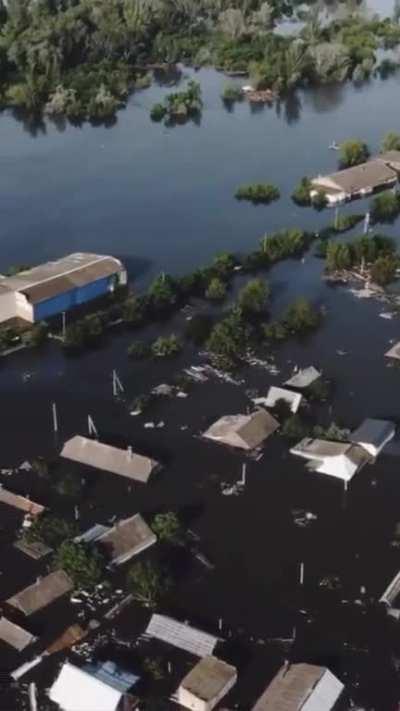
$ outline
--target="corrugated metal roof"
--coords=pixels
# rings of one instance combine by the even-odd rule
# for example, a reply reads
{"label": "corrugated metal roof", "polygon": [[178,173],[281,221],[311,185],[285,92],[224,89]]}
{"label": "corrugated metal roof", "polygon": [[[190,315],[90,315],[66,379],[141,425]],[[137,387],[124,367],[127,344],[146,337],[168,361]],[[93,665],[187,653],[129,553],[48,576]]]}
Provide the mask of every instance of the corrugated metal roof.
{"label": "corrugated metal roof", "polygon": [[31,634],[22,628],[10,621],[5,617],[0,618],[0,639],[17,650],[21,652],[30,644],[34,642],[36,638]]}
{"label": "corrugated metal roof", "polygon": [[59,705],[63,711],[116,711],[122,696],[120,692],[92,675],[70,663],[66,662],[61,669],[60,673],[50,690],[49,695],[50,699]]}
{"label": "corrugated metal roof", "polygon": [[158,466],[157,462],[147,457],[132,452],[131,448],[124,450],[99,442],[99,441],[76,435],[65,443],[61,453],[62,457],[68,459],[106,471],[126,477],[130,479],[146,483],[154,469]]}
{"label": "corrugated metal roof", "polygon": [[146,635],[152,637],[188,652],[196,656],[201,657],[212,655],[219,638],[167,616],[158,614],[153,614],[146,630]]}
{"label": "corrugated metal roof", "polygon": [[232,687],[236,681],[237,677],[237,671],[235,667],[213,656],[206,656],[201,659],[183,679],[180,686],[198,698],[206,702],[211,702],[225,690]]}
{"label": "corrugated metal roof", "polygon": [[96,543],[103,548],[111,564],[120,565],[152,545],[156,542],[157,537],[146,523],[140,514],[137,514],[132,517],[120,521],[108,531],[97,539]]}
{"label": "corrugated metal roof", "polygon": [[24,615],[28,616],[44,608],[73,589],[73,583],[67,574],[62,570],[58,570],[39,580],[18,593],[7,600],[7,604],[21,611]]}
{"label": "corrugated metal roof", "polygon": [[296,664],[288,666],[283,666],[254,706],[252,711],[331,711],[343,690],[344,686],[326,668],[307,664]]}

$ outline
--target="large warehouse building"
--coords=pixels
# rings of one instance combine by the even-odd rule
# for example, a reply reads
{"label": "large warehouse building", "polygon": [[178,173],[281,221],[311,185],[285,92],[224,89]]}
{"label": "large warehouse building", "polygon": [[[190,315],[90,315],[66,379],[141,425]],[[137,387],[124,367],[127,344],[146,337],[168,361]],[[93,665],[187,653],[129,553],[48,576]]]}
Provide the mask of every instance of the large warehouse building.
{"label": "large warehouse building", "polygon": [[119,285],[127,284],[127,274],[124,265],[115,257],[85,253],[75,253],[55,261],[49,262],[13,276],[0,278],[0,323],[14,318],[18,318],[34,323],[64,312],[111,292]]}

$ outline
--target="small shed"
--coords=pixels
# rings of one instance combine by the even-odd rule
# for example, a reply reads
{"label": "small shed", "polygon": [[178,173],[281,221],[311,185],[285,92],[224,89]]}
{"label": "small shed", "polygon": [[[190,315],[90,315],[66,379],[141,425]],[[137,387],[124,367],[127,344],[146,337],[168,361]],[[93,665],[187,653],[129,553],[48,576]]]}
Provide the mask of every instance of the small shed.
{"label": "small shed", "polygon": [[118,522],[104,534],[97,538],[96,542],[105,552],[109,560],[110,564],[117,566],[123,564],[155,543],[156,543],[157,537],[146,523],[139,513],[129,518]]}
{"label": "small shed", "polygon": [[236,668],[213,656],[206,656],[199,661],[196,665],[185,677],[182,681],[177,691],[177,699],[179,704],[193,711],[211,711],[230,690],[235,684],[237,680],[237,672]]}
{"label": "small shed", "polygon": [[23,651],[28,646],[33,643],[37,638],[24,629],[10,621],[4,616],[0,618],[0,640],[4,642],[15,649],[19,652]]}
{"label": "small shed", "polygon": [[196,656],[201,657],[212,655],[219,640],[219,638],[205,632],[196,628],[167,616],[158,614],[153,614],[146,630],[145,636],[155,638]]}
{"label": "small shed", "polygon": [[272,434],[279,428],[279,423],[274,417],[264,410],[259,409],[248,415],[230,415],[222,417],[204,432],[203,437],[222,444],[250,451],[258,447]]}
{"label": "small shed", "polygon": [[62,570],[57,570],[42,578],[13,596],[6,601],[6,604],[12,608],[19,611],[27,617],[43,609],[72,590],[74,586],[72,581],[66,573]]}
{"label": "small shed", "polygon": [[131,675],[125,678],[122,672],[116,673],[117,667],[112,664],[114,674],[106,670],[103,674],[100,667],[107,667],[108,663],[101,665],[80,668],[66,661],[62,667],[58,677],[50,689],[49,698],[59,706],[62,711],[116,711],[120,708],[120,703],[126,691],[137,681],[138,677]]}
{"label": "small shed", "polygon": [[375,459],[385,446],[395,435],[395,426],[393,422],[383,420],[367,418],[350,436],[350,440],[364,449]]}
{"label": "small shed", "polygon": [[251,711],[331,711],[339,699],[345,687],[327,668],[308,664],[301,663],[290,665],[286,664],[282,667],[253,707]]}
{"label": "small shed", "polygon": [[282,401],[286,403],[290,409],[292,413],[296,413],[300,406],[303,396],[299,393],[288,389],[272,386],[269,389],[269,390],[266,398],[256,398],[252,401],[257,405],[264,405],[265,407],[274,408],[278,402]]}
{"label": "small shed", "polygon": [[294,387],[298,389],[304,389],[310,386],[314,382],[321,377],[321,372],[317,370],[314,366],[310,366],[297,372],[293,374],[293,376],[284,383],[290,387]]}
{"label": "small shed", "polygon": [[125,450],[100,442],[96,440],[76,435],[65,443],[61,452],[61,457],[92,467],[128,478],[139,482],[146,483],[154,469],[159,466],[158,462],[144,456],[134,453],[130,446]]}

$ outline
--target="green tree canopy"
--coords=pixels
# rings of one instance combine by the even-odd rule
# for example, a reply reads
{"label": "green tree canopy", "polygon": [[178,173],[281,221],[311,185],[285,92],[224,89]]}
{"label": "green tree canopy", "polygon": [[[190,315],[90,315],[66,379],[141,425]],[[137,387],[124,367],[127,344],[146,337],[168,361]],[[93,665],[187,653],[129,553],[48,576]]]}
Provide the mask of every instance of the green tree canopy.
{"label": "green tree canopy", "polygon": [[269,293],[269,288],[267,282],[262,279],[258,278],[250,280],[240,291],[238,297],[238,304],[243,313],[248,314],[261,314],[265,309],[267,304]]}
{"label": "green tree canopy", "polygon": [[400,149],[400,133],[395,132],[390,130],[384,137],[382,141],[381,148],[381,152],[385,152],[394,150],[399,151]]}
{"label": "green tree canopy", "polygon": [[156,608],[160,600],[166,593],[171,586],[171,580],[163,571],[150,561],[138,562],[132,565],[129,570],[127,576],[127,585],[135,600],[144,606],[152,609]]}
{"label": "green tree canopy", "polygon": [[349,167],[358,165],[368,160],[370,153],[367,145],[364,141],[357,139],[348,139],[340,144],[340,163],[342,167]]}
{"label": "green tree canopy", "polygon": [[98,550],[83,543],[79,543],[72,541],[64,541],[57,550],[54,561],[56,568],[62,568],[70,577],[74,582],[75,586],[82,588],[91,588],[100,582],[104,574],[105,565],[105,561]]}

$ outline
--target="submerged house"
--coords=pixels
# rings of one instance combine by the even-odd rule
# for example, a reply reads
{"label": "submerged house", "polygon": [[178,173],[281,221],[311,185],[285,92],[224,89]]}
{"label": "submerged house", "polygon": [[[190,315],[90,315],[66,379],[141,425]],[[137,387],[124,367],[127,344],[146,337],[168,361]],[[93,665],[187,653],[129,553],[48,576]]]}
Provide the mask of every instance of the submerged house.
{"label": "submerged house", "polygon": [[317,439],[305,438],[292,448],[290,452],[294,455],[301,457],[307,461],[307,469],[318,472],[341,479],[346,482],[350,481],[356,473],[365,463],[369,462],[371,458],[367,451],[361,447],[355,444],[346,442],[337,442]]}
{"label": "submerged house", "polygon": [[342,170],[326,176],[319,176],[311,180],[312,190],[309,192],[312,199],[320,192],[324,192],[329,205],[339,204],[352,199],[364,197],[372,194],[375,190],[392,187],[397,183],[398,177],[396,172],[382,160],[378,160],[371,160],[359,165]]}
{"label": "submerged house", "polygon": [[398,173],[400,173],[400,151],[396,150],[391,150],[381,153],[375,157],[375,160],[379,160],[384,162],[388,166],[394,170]]}
{"label": "submerged house", "polygon": [[193,711],[211,711],[230,690],[235,684],[237,680],[237,672],[236,668],[213,656],[207,656],[202,658],[184,678],[181,683],[177,691],[176,696],[177,700],[180,705]]}
{"label": "submerged house", "polygon": [[228,415],[221,418],[203,433],[203,437],[219,443],[249,451],[257,448],[272,434],[279,428],[279,423],[274,417],[264,410],[260,409],[248,415]]}
{"label": "submerged house", "polygon": [[283,401],[290,409],[292,413],[296,413],[300,406],[303,396],[299,393],[281,387],[271,386],[266,397],[255,398],[253,401],[256,405],[263,405],[268,408],[274,408],[278,403]]}
{"label": "submerged house", "polygon": [[12,647],[19,652],[21,652],[36,640],[36,637],[10,620],[3,616],[0,619],[0,641],[1,641]]}
{"label": "submerged house", "polygon": [[147,627],[145,633],[145,637],[157,639],[189,653],[195,656],[204,657],[212,655],[220,638],[214,636],[196,628],[167,616],[159,614],[153,614]]}
{"label": "submerged house", "polygon": [[314,366],[310,366],[306,368],[298,370],[291,378],[287,380],[284,384],[290,387],[294,387],[298,389],[305,389],[321,377],[321,372],[317,370]]}
{"label": "submerged house", "polygon": [[38,612],[73,590],[73,582],[63,570],[57,570],[38,580],[18,593],[6,600],[6,606],[12,611],[18,612],[24,616],[29,617]]}
{"label": "submerged house", "polygon": [[117,566],[123,564],[155,543],[158,539],[139,513],[129,518],[119,521],[114,526],[98,537],[96,539],[96,544],[101,548],[108,558],[110,565]]}
{"label": "submerged house", "polygon": [[375,459],[386,445],[395,435],[395,424],[389,421],[367,418],[350,436],[350,441],[358,445],[368,452]]}
{"label": "submerged house", "polygon": [[83,436],[76,435],[65,443],[61,452],[61,457],[92,467],[128,478],[132,480],[147,483],[152,472],[159,466],[157,462],[147,457],[134,453],[130,447],[124,450]]}
{"label": "submerged house", "polygon": [[303,663],[289,665],[284,665],[277,674],[253,707],[251,711],[332,711],[342,694],[344,686],[327,668]]}
{"label": "submerged house", "polygon": [[124,704],[124,700],[128,700],[128,692],[140,678],[128,671],[121,670],[112,662],[106,662],[102,664],[89,664],[81,668],[66,661],[62,667],[58,676],[49,691],[49,698],[63,711],[123,711],[127,708],[135,708],[130,704]]}
{"label": "submerged house", "polygon": [[34,323],[62,313],[112,292],[119,285],[128,283],[126,269],[120,260],[110,256],[87,253],[75,253],[20,272],[16,275],[0,278],[0,323],[13,318],[19,318]]}

